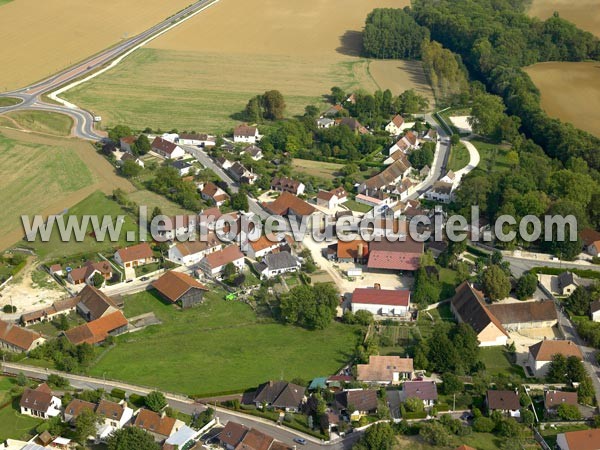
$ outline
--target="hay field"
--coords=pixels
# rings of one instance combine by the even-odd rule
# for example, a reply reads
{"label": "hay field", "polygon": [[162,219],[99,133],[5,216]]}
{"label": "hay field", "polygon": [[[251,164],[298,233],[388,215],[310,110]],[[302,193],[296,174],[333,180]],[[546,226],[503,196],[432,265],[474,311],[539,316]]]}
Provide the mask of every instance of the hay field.
{"label": "hay field", "polygon": [[[66,98],[82,106],[90,108],[102,116],[104,125],[126,123],[137,128],[152,127],[221,131],[227,130],[236,122],[231,115],[242,110],[250,97],[269,89],[279,89],[286,98],[288,115],[301,113],[307,104],[322,104],[323,96],[336,84],[348,91],[361,88],[371,91],[390,87],[396,94],[413,87],[423,92],[429,90],[418,64],[414,64],[410,75],[395,76],[392,62],[368,61],[357,56],[360,46],[360,34],[367,14],[375,7],[402,7],[409,4],[409,0],[307,0],[300,2],[289,0],[224,0],[162,36],[128,58],[117,68],[65,94]],[[411,75],[421,72],[421,77]]]}
{"label": "hay field", "polygon": [[579,27],[585,30],[600,36],[600,0],[533,0],[532,4],[529,10],[530,15],[544,19],[549,18],[556,10],[561,17],[574,23]]}
{"label": "hay field", "polygon": [[328,180],[332,180],[337,176],[338,176],[341,170],[344,166],[342,164],[320,161],[316,161],[294,158],[292,161],[292,168],[296,171],[307,175],[319,177]]}
{"label": "hay field", "polygon": [[6,117],[14,122],[17,127],[40,133],[58,136],[70,136],[73,125],[73,120],[67,115],[59,113],[44,111],[36,111],[24,110],[7,113]]}
{"label": "hay field", "polygon": [[551,62],[533,65],[525,69],[541,92],[541,100],[543,109],[551,116],[573,124],[577,127],[587,131],[600,137],[600,111],[597,107],[600,103],[600,62]]}
{"label": "hay field", "polygon": [[138,34],[190,4],[192,0],[105,0],[101,2],[90,0],[20,0],[7,3],[1,2],[0,25],[2,32],[2,44],[0,48],[0,60],[4,63],[0,75],[0,90],[4,91],[20,88],[53,74],[126,38]]}
{"label": "hay field", "polygon": [[55,214],[79,202],[96,190],[100,189],[108,193],[118,186],[127,191],[133,190],[133,186],[126,180],[116,175],[111,165],[102,157],[96,153],[89,143],[68,139],[36,135],[28,133],[0,128],[0,190],[3,194],[0,199],[0,209],[4,212],[0,218],[0,228],[3,232],[0,238],[0,249],[6,248],[23,238],[20,216],[24,214]]}

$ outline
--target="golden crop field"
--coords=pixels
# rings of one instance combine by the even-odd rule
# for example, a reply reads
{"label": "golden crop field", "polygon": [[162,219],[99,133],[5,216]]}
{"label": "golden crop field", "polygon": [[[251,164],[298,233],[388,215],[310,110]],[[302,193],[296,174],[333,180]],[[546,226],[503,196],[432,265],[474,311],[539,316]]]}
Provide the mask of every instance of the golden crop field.
{"label": "golden crop field", "polygon": [[332,86],[337,85],[349,91],[361,88],[371,91],[390,88],[396,95],[411,87],[432,96],[419,62],[385,61],[370,61],[357,56],[360,49],[360,34],[367,14],[375,7],[402,7],[409,4],[409,0],[306,0],[301,2],[290,0],[222,0],[217,4],[160,37],[129,57],[114,69],[68,92],[64,96],[78,105],[92,109],[103,118],[103,126],[125,123],[137,128],[155,128],[187,130],[225,131],[236,123],[231,115],[242,110],[250,97],[270,89],[279,89],[286,99],[288,115],[302,113],[307,104],[323,105],[324,96]]}
{"label": "golden crop field", "polygon": [[192,0],[105,0],[101,1],[87,0],[15,0],[0,6],[0,27],[2,38],[0,49],[0,59],[2,66],[0,73],[0,92],[23,87],[55,73],[108,47],[117,43],[122,39],[139,33],[189,5]]}
{"label": "golden crop field", "polygon": [[600,36],[600,0],[533,0],[532,4],[529,10],[530,15],[545,19],[550,17],[556,10],[561,17],[574,23],[579,27],[585,30]]}
{"label": "golden crop field", "polygon": [[572,123],[576,126],[600,137],[600,111],[597,107],[600,103],[600,62],[551,62],[533,65],[525,69],[541,92],[542,107],[550,116],[559,118],[564,121]]}

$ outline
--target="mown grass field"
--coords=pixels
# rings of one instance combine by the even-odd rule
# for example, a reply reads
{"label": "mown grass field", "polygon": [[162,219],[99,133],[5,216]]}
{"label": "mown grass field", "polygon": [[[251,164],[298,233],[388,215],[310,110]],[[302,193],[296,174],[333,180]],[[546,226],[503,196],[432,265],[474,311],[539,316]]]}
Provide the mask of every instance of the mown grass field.
{"label": "mown grass field", "polygon": [[450,156],[448,160],[447,168],[450,170],[456,171],[461,169],[468,165],[470,158],[469,153],[465,146],[461,142],[457,145],[453,145],[451,151]]}
{"label": "mown grass field", "polygon": [[328,180],[332,180],[339,175],[343,165],[341,164],[319,161],[306,160],[295,158],[292,161],[292,168],[296,171],[307,175],[319,177]]}
{"label": "mown grass field", "polygon": [[477,149],[480,155],[480,162],[475,171],[495,172],[507,170],[511,168],[507,161],[507,155],[510,150],[509,145],[500,145],[487,142],[480,139],[472,139],[471,142]]}
{"label": "mown grass field", "polygon": [[[7,97],[0,97],[0,107],[4,107],[16,105],[22,102],[21,101],[21,100],[17,98]],[[2,4],[2,0],[0,0],[0,7]]]}
{"label": "mown grass field", "polygon": [[6,114],[8,117],[15,121],[19,127],[32,131],[59,136],[69,136],[73,125],[73,121],[69,116],[59,113],[40,111],[17,111]]}
{"label": "mown grass field", "polygon": [[268,319],[258,319],[253,310],[243,303],[225,301],[223,292],[218,290],[207,294],[207,302],[193,309],[179,310],[163,303],[154,291],[138,293],[125,299],[125,314],[129,317],[153,311],[163,323],[139,332],[118,337],[116,346],[105,353],[91,369],[92,375],[127,381],[175,392],[198,395],[251,388],[267,380],[300,378],[307,379],[332,373],[346,363],[352,352],[358,336],[356,328],[333,322],[325,331],[309,331],[291,326],[285,326]]}
{"label": "mown grass field", "polygon": [[[502,438],[496,436],[490,433],[482,433],[474,432],[466,436],[460,437],[455,440],[457,445],[464,444],[468,445],[478,450],[498,450],[501,448]],[[456,448],[456,445],[446,447],[437,446],[433,446],[426,443],[419,437],[415,437],[399,436],[393,450],[407,449],[414,450],[451,450]]]}
{"label": "mown grass field", "polygon": [[158,206],[161,210],[163,214],[170,215],[193,214],[193,212],[185,209],[164,197],[148,190],[143,189],[133,192],[128,195],[128,198],[140,206],[146,206],[148,209],[148,213],[151,214],[154,207]]}
{"label": "mown grass field", "polygon": [[28,440],[34,435],[33,430],[43,421],[27,416],[21,415],[18,411],[18,398],[12,400],[9,391],[14,385],[14,379],[6,377],[0,377],[0,441],[4,441],[7,439],[21,439]]}

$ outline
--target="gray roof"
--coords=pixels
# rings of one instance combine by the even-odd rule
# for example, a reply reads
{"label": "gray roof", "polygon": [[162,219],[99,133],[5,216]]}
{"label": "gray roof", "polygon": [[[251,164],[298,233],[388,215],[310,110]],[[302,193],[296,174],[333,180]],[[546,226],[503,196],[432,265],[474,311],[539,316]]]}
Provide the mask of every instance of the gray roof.
{"label": "gray roof", "polygon": [[576,277],[572,272],[567,271],[562,273],[558,276],[559,287],[560,286],[561,288],[572,284],[578,284],[577,281],[578,281]]}
{"label": "gray roof", "polygon": [[265,256],[264,261],[267,267],[271,270],[285,269],[290,268],[297,267],[298,263],[297,258],[292,255],[288,252],[283,252],[268,254]]}
{"label": "gray roof", "polygon": [[298,408],[304,399],[305,388],[294,384],[283,381],[270,381],[259,386],[255,394],[254,403],[266,403],[281,408]]}
{"label": "gray roof", "polygon": [[437,400],[438,396],[436,383],[433,381],[408,381],[403,384],[403,393],[404,399],[409,398],[418,398],[421,400],[426,401]]}
{"label": "gray roof", "polygon": [[193,165],[189,163],[190,162],[179,160],[172,162],[172,166],[178,169],[182,169],[185,168],[190,167]]}

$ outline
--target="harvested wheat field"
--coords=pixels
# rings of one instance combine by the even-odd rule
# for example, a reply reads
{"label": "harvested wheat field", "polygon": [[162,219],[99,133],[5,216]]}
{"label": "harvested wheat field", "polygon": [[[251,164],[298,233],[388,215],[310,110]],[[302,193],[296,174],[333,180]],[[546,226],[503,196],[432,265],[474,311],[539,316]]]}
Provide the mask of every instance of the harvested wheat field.
{"label": "harvested wheat field", "polygon": [[[90,108],[103,117],[103,124],[109,126],[124,122],[136,128],[190,129],[212,131],[225,131],[235,123],[232,115],[242,110],[250,97],[270,89],[279,89],[286,98],[288,115],[302,113],[307,104],[323,104],[323,96],[335,84],[349,91],[360,87],[370,91],[389,88],[397,94],[412,87],[431,96],[419,63],[369,61],[357,56],[360,49],[360,34],[367,14],[375,7],[402,7],[409,4],[409,0],[306,0],[302,2],[290,0],[222,0],[217,4],[155,40],[129,57],[120,65],[99,77],[64,94],[67,99],[81,106]],[[410,74],[396,72],[398,66],[410,67]]]}
{"label": "harvested wheat field", "polygon": [[533,0],[532,4],[529,10],[530,15],[544,19],[549,18],[556,10],[561,17],[574,23],[579,27],[585,30],[600,36],[600,0]]}
{"label": "harvested wheat field", "polygon": [[95,191],[99,189],[107,193],[118,187],[128,192],[133,190],[133,186],[126,180],[116,175],[114,169],[107,160],[95,152],[89,143],[72,139],[48,137],[0,127],[0,190],[3,194],[0,200],[0,209],[4,212],[0,218],[0,228],[3,232],[0,238],[0,250],[8,247],[22,238],[23,234],[20,218],[21,214],[55,214],[81,201]]}
{"label": "harvested wheat field", "polygon": [[191,0],[105,0],[101,2],[90,0],[16,0],[1,6],[0,15],[0,30],[2,30],[2,44],[0,48],[0,59],[3,63],[0,73],[0,90],[5,91],[23,87],[53,74],[126,38],[140,33],[189,5]]}
{"label": "harvested wheat field", "polygon": [[541,92],[542,107],[550,116],[558,118],[566,122],[571,122],[577,127],[587,131],[600,137],[600,111],[597,107],[600,103],[600,62],[551,62],[536,64],[525,69]]}

